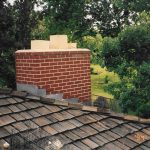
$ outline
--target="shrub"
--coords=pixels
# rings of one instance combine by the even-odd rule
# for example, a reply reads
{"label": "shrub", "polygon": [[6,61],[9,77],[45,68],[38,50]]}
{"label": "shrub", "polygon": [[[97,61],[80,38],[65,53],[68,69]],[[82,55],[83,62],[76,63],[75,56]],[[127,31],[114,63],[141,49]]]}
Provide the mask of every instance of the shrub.
{"label": "shrub", "polygon": [[149,118],[150,116],[150,102],[146,103],[140,106],[138,110],[137,109],[137,113],[138,113],[140,117],[147,118]]}
{"label": "shrub", "polygon": [[[97,36],[85,36],[83,37],[83,41],[81,42],[80,40],[79,46],[85,48],[89,48],[87,49],[91,50],[91,63],[96,64],[98,64],[102,62],[101,51],[100,47],[101,47],[103,40],[102,36],[99,34],[95,35]],[[99,57],[97,55],[98,53]]]}
{"label": "shrub", "polygon": [[[108,69],[108,70],[113,71],[118,74],[121,80],[120,83],[110,84],[108,89],[110,93],[114,95],[114,97],[119,103],[120,107],[121,107],[123,112],[129,112],[129,109],[130,110],[137,113],[140,112],[140,115],[148,117],[148,114],[150,118],[150,115],[148,109],[149,108],[150,98],[150,91],[149,93],[150,85],[150,33],[150,29],[148,24],[146,25],[142,25],[129,27],[127,28],[118,35],[118,37],[114,38],[105,38],[103,43],[102,50],[102,54],[104,61],[104,63]],[[144,113],[144,109],[145,107],[145,111]]]}
{"label": "shrub", "polygon": [[94,68],[90,67],[90,70],[91,74],[94,74]]}
{"label": "shrub", "polygon": [[109,78],[107,74],[104,78],[104,83],[107,84],[108,84],[109,80]]}

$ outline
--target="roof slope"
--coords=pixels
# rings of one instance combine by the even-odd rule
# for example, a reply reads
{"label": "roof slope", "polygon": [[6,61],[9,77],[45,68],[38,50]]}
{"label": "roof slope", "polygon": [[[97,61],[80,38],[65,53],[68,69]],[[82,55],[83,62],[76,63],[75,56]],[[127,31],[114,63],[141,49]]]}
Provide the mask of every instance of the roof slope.
{"label": "roof slope", "polygon": [[[103,113],[97,112],[85,111],[68,107],[42,103],[36,96],[33,101],[32,96],[19,98],[15,96],[4,95],[0,94],[0,146],[6,141],[10,143],[11,135],[16,135],[18,134],[24,137],[29,136],[29,133],[33,133],[32,140],[34,139],[40,141],[37,143],[41,142],[40,147],[42,144],[42,139],[47,138],[47,141],[54,141],[59,140],[63,146],[62,149],[71,150],[86,150],[95,149],[112,150],[133,149],[137,150],[150,149],[150,125],[130,121],[119,118],[114,117]],[[40,132],[37,132],[37,129],[40,129]],[[43,143],[43,147],[48,145],[44,144]],[[58,141],[55,144],[60,144]]]}

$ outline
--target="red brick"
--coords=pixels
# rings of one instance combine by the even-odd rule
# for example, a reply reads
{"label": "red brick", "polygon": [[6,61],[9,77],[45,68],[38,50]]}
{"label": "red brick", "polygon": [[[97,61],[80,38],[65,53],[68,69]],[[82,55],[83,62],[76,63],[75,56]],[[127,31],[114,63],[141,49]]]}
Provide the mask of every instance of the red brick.
{"label": "red brick", "polygon": [[[50,78],[41,78],[40,81],[45,81],[45,82],[50,80]],[[38,78],[38,80],[39,80],[39,79]]]}
{"label": "red brick", "polygon": [[49,89],[50,87],[50,85],[46,85],[48,84],[41,86],[45,89]]}
{"label": "red brick", "polygon": [[58,79],[59,80],[54,80],[54,83],[58,83],[60,87],[60,83],[62,83],[62,80]]}
{"label": "red brick", "polygon": [[59,92],[64,88],[62,87],[58,87],[54,88],[54,91]]}
{"label": "red brick", "polygon": [[[37,69],[41,71],[44,70],[46,70],[46,67],[44,66],[42,67],[38,67]],[[34,69],[35,69],[35,68],[34,67]]]}
{"label": "red brick", "polygon": [[61,60],[66,62],[70,60],[69,58],[61,58],[63,59]]}
{"label": "red brick", "polygon": [[71,91],[71,95],[77,95],[79,93],[77,91],[73,91],[72,93]]}
{"label": "red brick", "polygon": [[40,63],[30,63],[30,67],[40,67]]}
{"label": "red brick", "polygon": [[66,61],[66,65],[70,65],[73,64],[73,61]]}
{"label": "red brick", "polygon": [[54,65],[53,67],[56,69],[61,69],[62,66],[60,65]]}
{"label": "red brick", "polygon": [[30,66],[30,64],[26,63],[24,63],[23,66]]}
{"label": "red brick", "polygon": [[52,58],[48,58],[44,59],[44,62],[53,62],[55,60]]}
{"label": "red brick", "polygon": [[56,65],[58,64],[55,62],[49,62],[50,67],[51,66]]}
{"label": "red brick", "polygon": [[57,78],[62,79],[63,79],[63,82],[67,82],[68,81],[67,77],[68,78],[66,75],[62,75]]}
{"label": "red brick", "polygon": [[46,85],[46,82],[42,81],[38,81],[37,84],[39,86],[44,85],[42,86]]}
{"label": "red brick", "polygon": [[51,93],[60,92],[64,93],[65,97],[67,98],[76,97],[80,99],[81,100],[89,100],[90,98],[91,93],[90,74],[90,52],[69,51],[71,52],[66,51],[60,52],[61,51],[56,52],[52,52],[48,51],[50,52],[37,52],[39,53],[31,52],[27,52],[18,54],[17,52],[16,57],[16,79],[18,83],[33,84],[38,86],[38,87],[47,89],[47,93]]}
{"label": "red brick", "polygon": [[44,58],[43,60],[41,59],[33,59],[32,62],[35,63],[39,63],[44,62]]}
{"label": "red brick", "polygon": [[59,78],[55,76],[54,77],[50,77],[49,80],[54,80],[55,81]]}
{"label": "red brick", "polygon": [[62,62],[62,68],[69,68],[69,65],[64,65]]}
{"label": "red brick", "polygon": [[54,62],[61,62],[63,60],[60,58],[54,58]]}
{"label": "red brick", "polygon": [[62,75],[69,75],[71,73],[69,72],[63,72]]}
{"label": "red brick", "polygon": [[61,71],[57,69],[52,69],[54,70],[49,70],[50,73],[54,73],[59,72]]}
{"label": "red brick", "polygon": [[47,63],[41,63],[41,66],[49,66],[49,63],[45,62]]}
{"label": "red brick", "polygon": [[16,77],[18,78],[16,79],[21,81],[26,79],[23,77]]}
{"label": "red brick", "polygon": [[18,67],[21,66],[19,67],[24,66],[24,64],[19,62],[16,64],[16,67]]}
{"label": "red brick", "polygon": [[47,66],[46,65],[45,70],[50,70],[48,71],[55,69],[54,66]]}
{"label": "red brick", "polygon": [[59,86],[59,84],[57,83],[55,83],[51,85],[54,89],[55,88]]}
{"label": "red brick", "polygon": [[67,85],[67,83],[65,83],[59,82],[59,86],[61,87],[62,86],[63,87]]}
{"label": "red brick", "polygon": [[66,68],[62,69],[59,69],[59,72],[63,72],[67,70]]}
{"label": "red brick", "polygon": [[[72,87],[69,85],[64,86],[66,85],[63,86],[64,89],[68,89]],[[67,84],[67,83],[66,82],[66,84]]]}
{"label": "red brick", "polygon": [[21,67],[16,66],[16,70],[21,70],[23,68]]}
{"label": "red brick", "polygon": [[48,74],[49,72],[49,70],[43,70],[42,69],[41,74]]}
{"label": "red brick", "polygon": [[50,87],[46,90],[49,92],[53,92],[54,90],[54,88]]}
{"label": "red brick", "polygon": [[70,71],[68,72],[74,71],[74,68],[67,68],[66,71]]}
{"label": "red brick", "polygon": [[35,55],[31,56],[31,59],[39,59],[41,57],[38,55]]}
{"label": "red brick", "polygon": [[51,85],[55,83],[55,80],[52,81],[51,79],[50,81],[46,81],[47,86],[48,85]]}

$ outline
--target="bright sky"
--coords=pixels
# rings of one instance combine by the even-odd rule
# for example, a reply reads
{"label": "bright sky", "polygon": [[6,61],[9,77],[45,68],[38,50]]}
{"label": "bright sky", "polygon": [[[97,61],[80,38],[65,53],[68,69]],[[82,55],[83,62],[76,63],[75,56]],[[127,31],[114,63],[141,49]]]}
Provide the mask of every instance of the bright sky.
{"label": "bright sky", "polygon": [[12,3],[16,0],[7,0],[12,4],[14,4]]}
{"label": "bright sky", "polygon": [[[39,11],[41,11],[42,10],[44,5],[40,6],[36,6],[35,4],[34,10]],[[11,3],[9,4],[13,4],[15,0],[9,0],[7,1]]]}

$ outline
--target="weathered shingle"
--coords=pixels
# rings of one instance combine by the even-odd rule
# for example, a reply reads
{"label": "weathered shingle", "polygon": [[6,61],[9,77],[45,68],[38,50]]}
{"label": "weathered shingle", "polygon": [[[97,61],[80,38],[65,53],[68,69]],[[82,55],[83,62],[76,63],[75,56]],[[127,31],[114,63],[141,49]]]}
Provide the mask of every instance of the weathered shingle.
{"label": "weathered shingle", "polygon": [[48,125],[42,128],[51,135],[56,135],[54,134],[58,133],[55,129]]}
{"label": "weathered shingle", "polygon": [[10,135],[9,133],[6,129],[2,128],[0,128],[0,138],[3,138]]}
{"label": "weathered shingle", "polygon": [[1,116],[0,119],[0,126],[2,127],[8,124],[10,124],[16,121],[10,116],[8,115],[4,115],[6,116]]}
{"label": "weathered shingle", "polygon": [[[21,96],[13,95],[16,97],[4,97],[0,99],[0,142],[9,141],[12,134],[14,138],[14,136],[19,135],[16,140],[19,140],[20,136],[25,138],[29,138],[29,134],[32,134],[32,140],[37,140],[42,143],[43,138],[49,138],[48,141],[52,139],[56,139],[60,141],[63,146],[62,149],[65,150],[87,150],[96,149],[113,150],[111,149],[117,150],[142,149],[150,149],[150,124],[145,124],[129,120],[125,120],[115,114],[114,116],[97,112],[95,107],[90,108],[90,106],[86,107],[81,107],[90,111],[86,111],[79,109],[66,106],[59,106],[60,101],[56,106],[52,103],[43,103],[38,97],[34,98],[31,96],[26,99],[25,94]],[[13,94],[18,94],[17,92]]]}
{"label": "weathered shingle", "polygon": [[6,99],[0,99],[0,106],[2,106],[10,104],[8,100]]}
{"label": "weathered shingle", "polygon": [[51,121],[44,117],[38,117],[40,118],[33,119],[33,122],[37,124],[38,126],[42,126],[47,125],[51,123]]}

